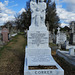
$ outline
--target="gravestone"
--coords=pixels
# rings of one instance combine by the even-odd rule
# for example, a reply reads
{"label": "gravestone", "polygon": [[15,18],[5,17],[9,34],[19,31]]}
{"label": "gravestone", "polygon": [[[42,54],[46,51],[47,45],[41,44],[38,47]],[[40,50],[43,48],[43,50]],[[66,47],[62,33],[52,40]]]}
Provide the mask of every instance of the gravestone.
{"label": "gravestone", "polygon": [[58,28],[58,31],[56,37],[56,44],[64,44],[65,42],[66,40],[67,42],[67,37],[65,33],[61,32],[60,33],[60,28]]}
{"label": "gravestone", "polygon": [[2,28],[0,26],[0,41],[1,39],[1,32]]}
{"label": "gravestone", "polygon": [[60,43],[62,44],[66,43],[64,42],[67,41],[67,37],[65,33],[60,33]]}
{"label": "gravestone", "polygon": [[7,28],[3,28],[1,34],[2,34],[2,38],[4,43],[7,42],[9,42],[9,34],[8,36],[9,32]]}
{"label": "gravestone", "polygon": [[[35,1],[31,1],[30,4],[32,14],[31,15],[31,27],[30,25],[29,30],[27,34],[27,45],[25,49],[26,50],[25,53],[25,58],[24,71],[24,75],[49,75],[47,74],[56,75],[64,75],[64,72],[62,68],[56,63],[51,54],[51,48],[49,46],[49,32],[48,32],[46,27],[45,24],[45,16],[46,4],[43,0],[40,2],[36,3]],[[53,67],[53,69],[48,69],[49,68],[50,68]],[[45,67],[47,68],[46,70]]]}
{"label": "gravestone", "polygon": [[56,44],[60,44],[60,28],[58,26],[58,29],[56,37]]}
{"label": "gravestone", "polygon": [[75,33],[73,33],[73,43],[75,46]]}
{"label": "gravestone", "polygon": [[71,56],[75,56],[75,53],[73,48],[71,48],[69,49],[69,53]]}
{"label": "gravestone", "polygon": [[75,45],[75,33],[71,33],[70,36],[70,40],[69,41],[71,45]]}
{"label": "gravestone", "polygon": [[69,39],[70,44],[74,44],[75,46],[75,22],[71,22],[73,23],[70,25],[71,30],[70,37],[70,41]]}
{"label": "gravestone", "polygon": [[3,45],[2,40],[2,35],[1,34],[2,28],[0,26],[0,46]]}
{"label": "gravestone", "polygon": [[49,43],[53,43],[53,39],[52,34],[53,33],[49,32]]}

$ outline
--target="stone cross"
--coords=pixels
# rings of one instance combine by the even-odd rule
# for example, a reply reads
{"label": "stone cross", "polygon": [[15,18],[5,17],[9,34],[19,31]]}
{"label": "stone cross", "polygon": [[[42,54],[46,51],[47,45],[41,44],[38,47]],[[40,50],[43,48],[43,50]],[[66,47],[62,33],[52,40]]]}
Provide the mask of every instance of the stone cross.
{"label": "stone cross", "polygon": [[57,30],[58,28],[58,33],[60,33],[60,28],[58,26]]}

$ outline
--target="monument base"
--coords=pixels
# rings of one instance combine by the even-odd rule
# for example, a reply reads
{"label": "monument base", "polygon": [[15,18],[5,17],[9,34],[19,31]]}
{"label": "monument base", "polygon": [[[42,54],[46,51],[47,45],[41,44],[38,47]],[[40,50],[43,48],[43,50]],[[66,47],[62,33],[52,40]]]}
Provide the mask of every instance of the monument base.
{"label": "monument base", "polygon": [[[25,49],[26,51],[25,51],[24,75],[64,75],[64,70],[55,61],[51,55],[51,54],[49,55],[50,52],[51,52],[51,49],[48,48],[48,49],[41,49],[41,50],[38,49],[37,51],[39,52],[40,51],[41,54],[41,51],[43,52],[45,52],[45,56],[47,56],[47,57],[45,57],[41,55],[40,57],[37,56],[37,57],[35,56],[34,55],[33,56],[30,54],[31,52],[30,51],[32,51],[30,49],[27,48]],[[36,52],[36,49],[35,49],[35,52],[36,52],[35,54],[38,55],[38,53]],[[46,52],[48,52],[48,53],[47,53],[48,55],[46,55]],[[43,61],[41,62],[40,59]],[[36,59],[36,61],[34,61]],[[37,59],[39,60],[37,61]],[[44,61],[43,59],[45,59]],[[45,51],[46,50],[46,52]],[[34,51],[34,50],[33,51]],[[49,52],[50,51],[50,52]],[[29,52],[30,52],[30,53]],[[47,59],[48,59],[48,60]]]}
{"label": "monument base", "polygon": [[[24,70],[24,75],[64,75],[64,71],[57,63],[53,60],[55,64],[56,63],[56,65],[43,66],[39,65],[42,67],[38,68],[37,66],[32,66],[30,70],[30,66],[28,66],[28,62],[26,57],[25,59]],[[52,59],[54,58],[50,59],[52,60]],[[33,68],[32,69],[32,67],[33,67]],[[46,67],[46,68],[45,69],[45,67]],[[50,68],[51,68],[51,69],[50,70]]]}

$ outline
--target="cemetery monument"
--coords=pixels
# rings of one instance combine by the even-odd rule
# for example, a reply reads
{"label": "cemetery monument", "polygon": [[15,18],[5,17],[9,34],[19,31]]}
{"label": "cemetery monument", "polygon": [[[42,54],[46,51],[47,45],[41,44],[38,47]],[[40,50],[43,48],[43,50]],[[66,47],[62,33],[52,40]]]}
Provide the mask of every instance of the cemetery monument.
{"label": "cemetery monument", "polygon": [[58,31],[56,37],[56,44],[60,44],[60,28],[58,26]]}
{"label": "cemetery monument", "polygon": [[56,63],[51,54],[51,48],[49,46],[49,32],[48,32],[46,27],[45,24],[45,17],[46,3],[42,0],[41,1],[40,3],[39,0],[38,1],[38,3],[35,2],[35,0],[33,0],[30,2],[31,14],[31,27],[30,25],[29,30],[27,34],[27,47],[25,49],[25,58],[24,71],[24,75],[64,75],[64,70]]}
{"label": "cemetery monument", "polygon": [[2,34],[2,38],[4,43],[9,42],[9,32],[7,28],[3,28],[1,34]]}
{"label": "cemetery monument", "polygon": [[69,40],[70,44],[74,44],[75,46],[75,22],[71,22],[73,23],[70,25],[71,30],[70,37],[70,42]]}
{"label": "cemetery monument", "polygon": [[67,37],[65,33],[61,32],[60,33],[60,28],[58,26],[58,31],[56,37],[56,44],[59,44],[57,45],[62,44],[63,44],[67,41]]}
{"label": "cemetery monument", "polygon": [[0,41],[1,39],[1,30],[2,30],[0,25]]}

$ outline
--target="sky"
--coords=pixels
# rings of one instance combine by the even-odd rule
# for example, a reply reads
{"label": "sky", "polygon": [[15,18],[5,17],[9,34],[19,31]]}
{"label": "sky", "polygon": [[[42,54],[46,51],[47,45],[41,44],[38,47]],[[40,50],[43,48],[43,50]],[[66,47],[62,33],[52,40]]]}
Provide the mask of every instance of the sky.
{"label": "sky", "polygon": [[67,26],[69,26],[69,24],[71,21],[75,21],[75,0],[55,0],[57,9],[57,13],[60,19],[61,25],[62,27]]}
{"label": "sky", "polygon": [[[14,20],[15,19],[14,15],[16,15],[16,13],[22,14],[21,13],[26,10],[24,10],[24,9],[26,5],[26,2],[29,0],[0,0],[0,8],[2,11],[0,14],[0,25],[2,25],[9,20]],[[75,1],[73,0],[53,0],[51,1],[55,1],[56,5],[57,10],[56,8],[57,12],[56,10],[58,16],[59,16],[61,24],[61,27],[68,26],[69,26],[70,21],[74,21],[75,19],[75,7],[74,9],[75,5]]]}
{"label": "sky", "polygon": [[26,5],[27,0],[0,0],[0,8],[2,11],[0,14],[0,25],[2,25],[6,22],[12,20],[13,20],[15,19],[14,15],[18,14],[16,13],[20,13],[20,14],[24,11],[26,11],[24,9]]}

